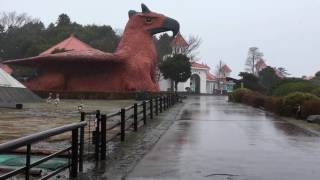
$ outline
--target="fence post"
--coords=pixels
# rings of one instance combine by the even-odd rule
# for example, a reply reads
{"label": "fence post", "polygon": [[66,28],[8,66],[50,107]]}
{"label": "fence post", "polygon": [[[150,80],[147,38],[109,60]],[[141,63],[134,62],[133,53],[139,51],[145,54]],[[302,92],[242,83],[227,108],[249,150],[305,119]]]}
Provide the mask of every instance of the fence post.
{"label": "fence post", "polygon": [[150,119],[153,119],[153,107],[154,109],[153,104],[153,99],[151,98],[149,102],[150,104]]}
{"label": "fence post", "polygon": [[163,98],[163,107],[164,105],[163,110],[166,110],[166,100],[165,96],[161,97]]}
{"label": "fence post", "polygon": [[158,97],[156,97],[155,100],[155,104],[156,110],[155,108],[155,113],[157,116],[159,112],[158,109],[159,111],[158,107],[159,103],[158,102]]}
{"label": "fence post", "polygon": [[71,178],[75,178],[77,176],[78,164],[78,129],[74,129],[73,131],[72,129],[72,148],[71,163],[71,167],[70,176]]}
{"label": "fence post", "polygon": [[162,102],[162,97],[163,96],[159,97],[160,103],[160,113],[162,113],[162,108],[163,100]]}
{"label": "fence post", "polygon": [[121,141],[125,141],[125,110],[123,107],[120,112],[121,116]]}
{"label": "fence post", "polygon": [[95,146],[95,159],[98,160],[99,160],[99,154],[100,138],[100,117],[101,119],[100,115],[100,111],[98,109],[96,112],[96,131]]}
{"label": "fence post", "polygon": [[134,125],[133,123],[134,127],[134,131],[137,131],[138,129],[138,107],[137,103],[134,103],[134,123],[133,121]]}
{"label": "fence post", "polygon": [[26,160],[26,166],[25,179],[28,180],[29,180],[30,176],[30,170],[31,156],[31,144],[27,144]]}
{"label": "fence post", "polygon": [[167,102],[167,109],[169,109],[170,105],[170,101],[168,100],[170,100],[168,95],[166,96]]}
{"label": "fence post", "polygon": [[146,114],[146,101],[143,101],[143,122],[145,126],[146,122],[146,117],[147,119]]}
{"label": "fence post", "polygon": [[[84,127],[81,127],[80,130],[80,140],[79,155],[80,153],[79,160],[79,172],[83,172],[83,160],[84,144]],[[85,112],[81,112],[81,120],[80,120],[81,122],[85,121]]]}
{"label": "fence post", "polygon": [[107,117],[104,113],[102,116],[101,114],[101,160],[105,160],[106,158],[106,145],[107,141],[106,128]]}

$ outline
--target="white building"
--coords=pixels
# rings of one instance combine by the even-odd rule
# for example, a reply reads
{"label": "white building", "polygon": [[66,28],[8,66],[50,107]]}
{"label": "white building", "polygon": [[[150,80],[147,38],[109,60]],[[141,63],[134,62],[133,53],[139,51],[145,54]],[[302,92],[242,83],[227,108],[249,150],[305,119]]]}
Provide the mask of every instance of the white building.
{"label": "white building", "polygon": [[[191,71],[191,78],[184,82],[178,84],[178,91],[183,92],[189,91],[190,92],[208,94],[206,93],[212,94],[217,87],[217,82],[215,77],[210,71],[210,67],[205,64],[194,62],[192,62]],[[188,45],[184,38],[179,33],[172,42],[171,45],[173,54],[184,54]],[[160,77],[159,86],[160,84],[160,90],[162,91],[166,91],[171,90],[171,87],[173,87],[173,82],[172,84],[171,80],[166,80],[162,77]]]}

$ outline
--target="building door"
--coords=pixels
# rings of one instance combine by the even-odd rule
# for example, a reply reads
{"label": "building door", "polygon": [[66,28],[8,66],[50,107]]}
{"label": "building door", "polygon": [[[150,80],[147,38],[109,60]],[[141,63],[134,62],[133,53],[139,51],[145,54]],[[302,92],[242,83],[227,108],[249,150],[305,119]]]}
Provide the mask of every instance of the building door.
{"label": "building door", "polygon": [[192,76],[191,74],[190,83],[190,87],[192,92],[195,93],[199,94],[200,92],[200,76],[197,74],[193,74]]}

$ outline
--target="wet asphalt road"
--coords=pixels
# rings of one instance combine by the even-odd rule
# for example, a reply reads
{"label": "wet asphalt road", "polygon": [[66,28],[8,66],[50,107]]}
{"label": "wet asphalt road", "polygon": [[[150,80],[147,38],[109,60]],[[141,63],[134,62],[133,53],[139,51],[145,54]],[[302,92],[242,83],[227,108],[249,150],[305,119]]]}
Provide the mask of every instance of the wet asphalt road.
{"label": "wet asphalt road", "polygon": [[125,180],[171,180],[176,179],[187,180],[191,179],[198,180],[294,180],[320,180],[320,137],[317,136],[271,115],[267,115],[264,111],[239,104],[235,104],[227,102],[225,97],[203,97],[189,97],[183,109],[179,118],[162,137],[152,150],[143,158]]}

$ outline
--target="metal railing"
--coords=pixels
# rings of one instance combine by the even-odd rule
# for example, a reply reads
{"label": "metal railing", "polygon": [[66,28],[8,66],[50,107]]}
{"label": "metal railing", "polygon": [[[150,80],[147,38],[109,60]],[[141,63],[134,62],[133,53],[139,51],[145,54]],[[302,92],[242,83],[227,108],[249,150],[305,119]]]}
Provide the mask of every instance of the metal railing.
{"label": "metal railing", "polygon": [[[6,143],[0,144],[0,153],[7,152],[11,152],[16,149],[21,147],[26,146],[26,165],[22,167],[2,175],[0,175],[0,179],[6,179],[20,174],[25,173],[25,179],[29,180],[30,176],[30,170],[38,165],[51,159],[62,155],[68,152],[70,161],[72,162],[40,178],[41,179],[48,179],[70,167],[69,176],[72,178],[77,176],[78,172],[83,172],[83,161],[85,136],[86,116],[95,116],[96,126],[95,125],[94,152],[95,160],[106,160],[106,155],[107,143],[120,136],[120,141],[125,141],[126,131],[131,130],[135,132],[142,126],[147,124],[147,119],[152,119],[172,106],[179,101],[179,96],[176,94],[169,94],[171,95],[156,97],[139,103],[135,103],[131,106],[126,107],[114,112],[106,114],[102,114],[99,110],[92,112],[81,112],[81,119],[79,123],[75,123],[52,129],[14,140]],[[49,155],[37,161],[31,163],[31,145],[40,141],[69,131],[73,132],[71,138],[72,139],[71,146]],[[107,127],[107,120],[117,119],[114,123]],[[109,138],[106,133],[111,131],[114,132]]]}
{"label": "metal railing", "polygon": [[[156,114],[156,116],[163,112],[172,106],[179,101],[179,97],[175,94],[170,95],[152,98],[149,100],[143,101],[140,103],[135,103],[131,106],[126,107],[122,108],[118,111],[112,113],[106,114],[100,114],[99,122],[97,127],[101,128],[96,132],[99,132],[98,138],[96,139],[95,146],[95,155],[96,159],[100,159],[105,160],[106,158],[106,144],[111,141],[120,136],[120,141],[125,141],[126,131],[132,130],[132,131],[136,132],[140,126],[146,125],[148,123],[147,119],[153,119]],[[114,124],[107,128],[107,121],[115,117],[120,117],[120,121]],[[107,131],[117,131],[111,136],[107,138]]]}
{"label": "metal railing", "polygon": [[[61,172],[69,168],[70,170],[69,177],[76,177],[78,172],[78,165],[82,167],[82,161],[80,164],[78,160],[83,154],[78,151],[80,145],[80,149],[83,148],[83,143],[79,143],[78,139],[79,133],[79,128],[86,126],[86,122],[82,122],[78,123],[75,123],[55,128],[38,133],[7,142],[0,145],[0,153],[10,152],[15,149],[26,146],[26,162],[25,166],[19,168],[2,175],[0,175],[0,179],[6,179],[24,173],[25,175],[25,179],[28,180],[30,179],[30,170],[35,167],[49,160],[65,153],[71,151],[68,158],[71,159],[71,163],[59,168],[52,172],[39,179],[48,179]],[[61,134],[72,131],[72,139],[71,146],[59,151],[44,157],[36,161],[31,163],[32,148],[32,144],[34,144],[42,140]]]}

